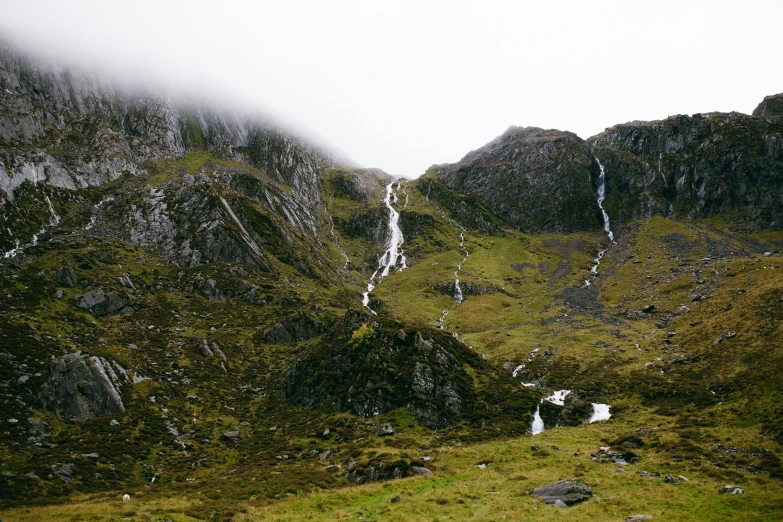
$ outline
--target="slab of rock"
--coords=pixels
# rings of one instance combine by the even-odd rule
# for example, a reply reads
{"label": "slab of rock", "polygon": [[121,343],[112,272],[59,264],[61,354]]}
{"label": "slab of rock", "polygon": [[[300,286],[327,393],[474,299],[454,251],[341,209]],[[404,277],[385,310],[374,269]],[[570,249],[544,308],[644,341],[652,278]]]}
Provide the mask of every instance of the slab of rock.
{"label": "slab of rock", "polygon": [[223,437],[226,439],[231,440],[236,440],[240,438],[240,432],[238,431],[230,431],[225,433],[224,433]]}
{"label": "slab of rock", "polygon": [[297,313],[287,318],[281,323],[275,324],[266,334],[265,339],[268,344],[286,344],[308,340],[317,336],[323,333],[323,329],[317,319],[312,315],[305,313]]}
{"label": "slab of rock", "polygon": [[84,355],[79,351],[61,357],[52,359],[46,379],[38,395],[44,406],[53,411],[62,421],[79,423],[92,418],[125,412],[120,390],[123,383],[108,361],[101,357]]}
{"label": "slab of rock", "polygon": [[69,483],[73,481],[75,477],[75,465],[71,463],[60,464],[52,465],[52,471],[54,475],[64,481],[64,482]]}
{"label": "slab of rock", "polygon": [[644,521],[653,519],[652,518],[652,516],[644,514],[640,514],[638,515],[634,515],[626,517],[625,520],[628,522]]}
{"label": "slab of rock", "polygon": [[601,463],[617,463],[621,461],[625,463],[633,463],[641,459],[639,455],[632,451],[622,452],[617,452],[605,449],[598,450],[598,452],[591,454],[591,460]]}
{"label": "slab of rock", "polygon": [[396,432],[390,424],[384,424],[376,427],[374,431],[375,435],[379,437],[392,435]]}
{"label": "slab of rock", "polygon": [[421,466],[415,466],[415,465],[409,467],[409,472],[413,475],[431,475],[432,471],[425,467]]}
{"label": "slab of rock", "polygon": [[533,495],[544,499],[547,504],[554,504],[558,500],[569,506],[589,499],[593,494],[590,486],[586,484],[568,480],[562,480],[557,482],[534,489]]}
{"label": "slab of rock", "polygon": [[62,287],[71,288],[75,287],[78,283],[78,275],[76,271],[71,268],[62,267],[57,269],[54,276],[54,281],[57,285]]}
{"label": "slab of rock", "polygon": [[89,292],[80,299],[78,305],[81,309],[94,315],[99,316],[113,315],[119,313],[133,313],[135,310],[131,307],[132,302],[130,298],[115,292],[106,292],[100,287]]}

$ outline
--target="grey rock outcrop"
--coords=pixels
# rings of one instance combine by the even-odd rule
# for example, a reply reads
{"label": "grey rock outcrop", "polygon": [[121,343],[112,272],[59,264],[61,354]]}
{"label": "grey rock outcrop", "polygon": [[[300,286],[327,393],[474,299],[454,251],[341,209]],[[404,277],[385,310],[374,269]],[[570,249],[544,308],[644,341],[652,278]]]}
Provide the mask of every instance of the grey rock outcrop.
{"label": "grey rock outcrop", "polygon": [[567,232],[596,229],[601,226],[600,214],[590,179],[598,177],[599,169],[586,142],[573,133],[532,127],[510,127],[506,132],[488,144],[468,154],[457,163],[449,165],[435,165],[430,170],[452,190],[477,196],[483,204],[497,216],[508,223],[528,232]]}
{"label": "grey rock outcrop", "polygon": [[614,225],[658,215],[680,220],[700,219],[710,215],[734,213],[733,222],[753,227],[783,228],[783,120],[780,109],[782,96],[777,95],[765,99],[752,116],[731,112],[672,116],[662,121],[634,122],[614,126],[587,140],[593,152],[605,167],[607,196],[603,204]]}
{"label": "grey rock outcrop", "polygon": [[276,324],[265,334],[265,339],[268,344],[285,344],[303,341],[311,339],[323,333],[323,328],[315,317],[306,313],[301,312],[288,317],[281,323]]}
{"label": "grey rock outcrop", "polygon": [[388,436],[393,435],[395,432],[394,428],[389,424],[383,424],[376,427],[374,431],[374,434],[379,437]]}
{"label": "grey rock outcrop", "polygon": [[77,272],[73,268],[59,267],[55,273],[54,278],[54,282],[59,286],[68,288],[72,288],[77,285],[79,280]]}
{"label": "grey rock outcrop", "polygon": [[539,487],[533,490],[533,495],[544,499],[547,504],[553,504],[557,501],[561,501],[568,506],[587,500],[593,496],[590,486],[586,484],[569,480],[562,480],[555,483]]}
{"label": "grey rock outcrop", "polygon": [[[508,375],[492,368],[478,355],[450,335],[436,329],[414,330],[401,335],[399,325],[383,328],[379,324],[371,336],[358,343],[353,337],[354,332],[373,320],[361,312],[350,312],[345,315],[341,327],[329,330],[314,347],[291,367],[287,375],[285,393],[287,399],[306,406],[327,402],[336,411],[350,411],[363,417],[373,417],[397,408],[407,408],[424,425],[434,429],[452,425],[463,415],[479,415],[488,422],[506,412],[517,417],[535,409],[535,393],[517,386]],[[490,404],[496,409],[493,414],[475,413],[477,391],[470,372],[488,372],[496,383],[493,393],[497,390],[498,396],[482,397],[481,405]]]}
{"label": "grey rock outcrop", "polygon": [[99,287],[90,291],[79,300],[78,306],[83,310],[97,316],[102,316],[111,315],[119,313],[132,313],[136,310],[131,306],[132,301],[128,296],[120,294],[116,292],[105,292],[104,289]]}
{"label": "grey rock outcrop", "polygon": [[100,357],[84,355],[80,351],[57,358],[52,358],[46,379],[38,395],[44,407],[53,411],[62,421],[78,423],[90,419],[113,414],[124,413],[125,409],[120,392],[123,382],[106,359]]}

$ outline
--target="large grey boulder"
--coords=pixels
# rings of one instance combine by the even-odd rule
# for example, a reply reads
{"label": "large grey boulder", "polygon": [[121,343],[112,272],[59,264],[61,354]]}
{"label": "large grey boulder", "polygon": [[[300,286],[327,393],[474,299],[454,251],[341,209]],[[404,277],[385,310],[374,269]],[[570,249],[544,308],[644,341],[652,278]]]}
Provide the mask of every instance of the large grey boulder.
{"label": "large grey boulder", "polygon": [[81,309],[94,315],[99,316],[113,315],[119,313],[132,313],[135,311],[131,306],[132,300],[127,296],[114,292],[106,292],[100,287],[89,292],[80,299],[78,305]]}
{"label": "large grey boulder", "polygon": [[593,494],[590,486],[586,484],[568,480],[563,480],[534,489],[533,495],[544,499],[547,504],[555,504],[556,501],[560,501],[569,506],[589,499]]}
{"label": "large grey boulder", "polygon": [[44,407],[53,411],[62,421],[78,423],[90,419],[112,414],[124,413],[125,409],[120,392],[122,381],[107,360],[101,357],[86,355],[78,352],[52,359],[46,380],[38,395]]}

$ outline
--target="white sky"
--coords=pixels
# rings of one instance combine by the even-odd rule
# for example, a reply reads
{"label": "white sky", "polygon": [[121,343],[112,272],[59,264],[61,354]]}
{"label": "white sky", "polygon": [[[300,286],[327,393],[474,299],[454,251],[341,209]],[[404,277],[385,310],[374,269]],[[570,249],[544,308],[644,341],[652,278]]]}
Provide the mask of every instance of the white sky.
{"label": "white sky", "polygon": [[361,164],[414,178],[434,163],[453,162],[503,132],[510,124],[570,130],[586,138],[616,123],[711,111],[751,112],[765,95],[783,92],[783,68],[779,59],[783,50],[782,1],[558,1],[354,1],[340,0],[208,1],[0,0],[0,32],[36,51],[106,69],[114,73],[212,95],[218,103],[240,103],[261,108],[315,132]]}

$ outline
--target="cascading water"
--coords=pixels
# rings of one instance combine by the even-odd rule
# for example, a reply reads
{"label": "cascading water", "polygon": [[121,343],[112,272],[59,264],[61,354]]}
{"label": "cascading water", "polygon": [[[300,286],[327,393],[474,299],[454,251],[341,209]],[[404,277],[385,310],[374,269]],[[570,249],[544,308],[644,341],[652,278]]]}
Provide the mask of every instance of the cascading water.
{"label": "cascading water", "polygon": [[[103,205],[114,200],[114,198],[110,196],[100,201],[92,207],[97,211],[100,210]],[[85,226],[85,230],[89,230],[93,228],[96,223],[97,223],[98,217],[97,215],[93,215],[90,219],[90,222]]]}
{"label": "cascading water", "polygon": [[[369,306],[369,295],[380,282],[389,275],[391,268],[398,267],[398,272],[407,268],[406,260],[404,252],[401,248],[404,241],[402,231],[399,225],[400,214],[394,209],[393,204],[398,202],[398,198],[394,192],[394,182],[391,182],[386,188],[385,204],[389,211],[389,220],[388,231],[389,239],[387,243],[387,249],[379,259],[378,268],[373,274],[370,279],[367,286],[367,291],[362,294],[362,304],[375,315],[375,312]],[[398,181],[398,188],[402,185]]]}
{"label": "cascading water", "polygon": [[[22,245],[16,239],[14,248],[4,253],[2,258],[7,259],[14,258],[26,249],[37,245],[39,236],[43,234],[46,230],[46,226],[44,226],[38,233],[33,235],[29,243]],[[53,205],[48,195],[44,194],[45,201],[47,202],[48,208],[50,215],[49,226],[55,226],[59,224],[61,219],[55,210]]]}
{"label": "cascading water", "polygon": [[[540,415],[540,403],[534,414],[533,420],[529,429],[529,432],[534,435],[541,433],[545,430],[545,426],[543,420]],[[570,392],[570,390],[559,390],[553,392],[551,395],[541,400],[541,403],[547,401],[555,405],[564,406],[565,398]]]}
{"label": "cascading water", "polygon": [[540,406],[538,406],[534,414],[534,418],[531,425],[530,430],[531,434],[536,435],[544,431],[545,429],[543,420],[540,415]]}
{"label": "cascading water", "polygon": [[596,403],[591,403],[593,408],[593,412],[587,422],[590,423],[607,420],[611,417],[610,406],[606,404]]}
{"label": "cascading water", "polygon": [[[604,225],[603,227],[611,243],[614,244],[614,235],[610,227],[610,220],[608,214],[602,205],[605,198],[606,185],[605,180],[605,169],[598,159],[596,157],[596,162],[598,163],[600,170],[597,194],[597,202],[602,214]],[[594,261],[594,264],[590,271],[592,276],[598,276],[598,267],[604,255],[608,249],[608,248],[599,252],[597,257]],[[589,280],[585,280],[585,286],[589,286],[591,284]]]}
{"label": "cascading water", "polygon": [[461,270],[462,266],[469,256],[469,252],[467,250],[464,245],[464,239],[465,229],[460,226],[461,230],[460,237],[460,243],[459,248],[463,251],[464,255],[463,259],[458,263],[457,268],[454,273],[455,277],[455,290],[454,299],[458,302],[456,303],[461,303],[464,299],[464,297],[460,286],[459,275],[459,271]]}

